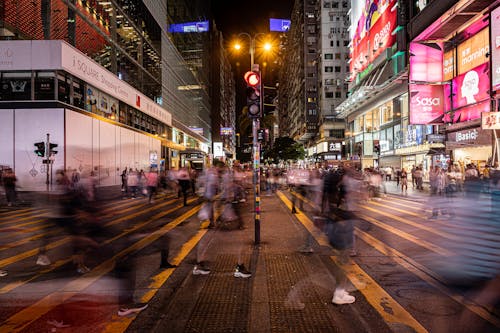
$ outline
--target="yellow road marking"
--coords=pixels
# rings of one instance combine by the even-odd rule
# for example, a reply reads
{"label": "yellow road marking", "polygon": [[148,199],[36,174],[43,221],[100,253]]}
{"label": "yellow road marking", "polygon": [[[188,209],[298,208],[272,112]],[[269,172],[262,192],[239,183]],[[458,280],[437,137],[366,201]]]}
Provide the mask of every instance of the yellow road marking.
{"label": "yellow road marking", "polygon": [[426,226],[421,223],[417,223],[396,215],[379,210],[365,205],[360,206],[368,210],[376,213],[390,218],[397,221],[428,232],[446,238],[450,238],[451,236],[447,233],[438,231],[434,228]]}
{"label": "yellow road marking", "polygon": [[405,232],[372,218],[358,212],[357,215],[361,218],[369,222],[398,236],[409,241],[427,249],[444,256],[449,256],[453,254],[451,252],[441,247],[428,242],[410,234]]}
{"label": "yellow road marking", "polygon": [[351,264],[342,265],[336,256],[329,257],[334,261],[336,265],[342,268],[351,282],[357,287],[376,311],[381,315],[386,323],[403,324],[411,328],[416,332],[429,332],[420,323],[395,300],[363,270],[355,263],[351,260]]}
{"label": "yellow road marking", "polygon": [[28,307],[18,312],[6,320],[0,328],[0,331],[13,332],[21,331],[29,325],[61,303],[76,295],[113,269],[116,260],[125,256],[128,254],[141,249],[152,243],[181,223],[189,218],[197,212],[201,205],[198,205],[175,219],[171,222],[165,225],[157,231],[146,236],[96,267],[89,273],[68,283],[58,291],[46,296]]}
{"label": "yellow road marking", "polygon": [[494,316],[482,306],[475,304],[469,299],[465,298],[463,295],[457,294],[445,287],[442,283],[443,279],[437,274],[395,249],[390,247],[384,243],[356,227],[356,235],[361,239],[381,253],[385,255],[391,255],[393,260],[406,269],[457,302],[487,321],[500,328],[500,319]]}
{"label": "yellow road marking", "polygon": [[[350,265],[347,267],[341,266],[335,257],[331,257],[336,264],[344,269],[349,280],[359,289],[361,288],[359,276],[363,277],[362,281],[366,283],[366,287],[361,291],[365,296],[367,300],[374,308],[387,322],[403,324],[414,329],[417,332],[427,332],[427,330],[417,321],[397,302],[379,285],[365,272],[356,264]],[[296,216],[299,220],[311,233],[316,240],[321,245],[329,245],[326,235],[321,231],[315,227],[311,220],[305,215],[299,212]],[[278,191],[279,198],[290,208],[292,204],[284,194]],[[322,234],[320,238],[316,238],[318,234]],[[390,308],[392,313],[385,311]]]}
{"label": "yellow road marking", "polygon": [[[158,291],[166,282],[171,275],[175,270],[175,268],[171,268],[165,270],[151,278],[152,281],[147,288],[148,291],[141,297],[140,302],[147,303],[155,296]],[[196,234],[185,243],[183,245],[179,252],[172,261],[172,264],[179,265],[184,259],[193,249],[199,242],[203,236],[207,233],[208,229],[200,229]],[[136,317],[120,317],[116,315],[113,315],[112,320],[105,327],[103,332],[115,333],[127,331],[126,330]]]}
{"label": "yellow road marking", "polygon": [[[0,289],[0,294],[5,294],[12,290],[21,286],[36,279],[45,274],[56,269],[72,260],[72,258],[60,260],[53,264],[48,268],[29,278],[25,280],[21,281],[15,281],[8,284]],[[182,205],[177,205],[177,206],[169,210],[157,214],[151,218],[144,222],[135,225],[131,228],[126,230],[120,234],[112,238],[107,239],[102,245],[108,244],[115,240],[124,236],[160,218],[173,212],[182,207]],[[114,224],[114,220],[104,226]],[[195,201],[197,199],[191,199],[191,201]],[[175,201],[173,199],[170,203]],[[71,239],[69,237],[68,241]]]}

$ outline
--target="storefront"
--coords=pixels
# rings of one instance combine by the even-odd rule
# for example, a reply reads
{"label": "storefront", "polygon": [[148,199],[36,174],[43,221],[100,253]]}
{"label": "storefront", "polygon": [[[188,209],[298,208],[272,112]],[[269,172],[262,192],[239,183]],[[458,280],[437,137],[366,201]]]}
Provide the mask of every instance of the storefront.
{"label": "storefront", "polygon": [[467,164],[472,163],[479,167],[480,171],[483,169],[490,160],[492,156],[492,130],[483,130],[480,126],[476,127],[447,132],[447,137],[446,148],[451,151],[454,164],[458,164],[463,171]]}

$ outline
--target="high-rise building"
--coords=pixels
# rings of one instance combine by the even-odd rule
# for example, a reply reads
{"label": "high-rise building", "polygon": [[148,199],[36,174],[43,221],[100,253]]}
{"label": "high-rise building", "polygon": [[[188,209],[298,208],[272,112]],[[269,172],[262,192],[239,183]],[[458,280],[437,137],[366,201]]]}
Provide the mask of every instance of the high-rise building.
{"label": "high-rise building", "polygon": [[279,78],[280,85],[278,90],[280,134],[284,136],[288,136],[303,143],[307,143],[317,135],[319,115],[318,81],[319,47],[319,7],[320,1],[314,0],[296,0],[292,12],[291,27],[282,50],[281,70]]}
{"label": "high-rise building", "polygon": [[[117,173],[124,168],[142,168],[157,167],[163,169],[189,164],[188,155],[182,152],[188,149],[200,152],[199,158],[206,161],[212,145],[213,126],[219,131],[220,124],[212,123],[209,78],[212,73],[209,52],[223,43],[213,41],[210,20],[197,16],[191,21],[176,22],[183,28],[179,31],[170,30],[176,23],[165,24],[168,11],[167,1],[95,0],[50,0],[32,1],[8,0],[2,2],[0,13],[0,45],[4,57],[0,63],[0,115],[3,124],[14,124],[3,132],[2,140],[15,150],[6,148],[0,151],[0,162],[15,167],[22,186],[35,189],[46,186],[39,174],[43,164],[49,164],[54,169],[88,169],[96,173],[100,185],[112,185],[119,182]],[[30,149],[34,142],[46,141],[46,133],[48,141],[59,144],[59,154],[35,159]],[[219,66],[216,73],[224,77],[231,68]],[[222,98],[232,100],[230,88]],[[189,34],[192,41],[181,43],[182,35],[187,39]]]}

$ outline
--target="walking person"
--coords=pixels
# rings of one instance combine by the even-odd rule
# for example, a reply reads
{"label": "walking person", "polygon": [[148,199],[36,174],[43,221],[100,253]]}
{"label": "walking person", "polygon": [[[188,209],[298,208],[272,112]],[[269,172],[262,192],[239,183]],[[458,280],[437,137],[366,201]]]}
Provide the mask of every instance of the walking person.
{"label": "walking person", "polygon": [[121,178],[121,189],[123,199],[127,194],[128,192],[127,178],[128,178],[127,172],[127,168],[125,168],[122,172],[120,176]]}
{"label": "walking person", "polygon": [[[191,180],[189,174],[189,173],[186,167],[183,167],[178,171],[177,176],[178,182],[180,187],[179,191],[182,192],[183,200],[183,205],[187,207],[187,201],[188,191],[191,187]],[[180,193],[178,193],[179,198],[180,197]]]}
{"label": "walking person", "polygon": [[139,182],[139,178],[137,170],[129,170],[129,173],[127,177],[127,184],[128,192],[133,197],[131,198],[136,198]]}
{"label": "walking person", "polygon": [[15,202],[17,198],[16,187],[17,178],[15,174],[11,168],[5,170],[2,174],[2,182],[4,187],[7,203],[7,204],[10,208]]}
{"label": "walking person", "polygon": [[408,175],[404,167],[401,171],[400,181],[401,183],[401,192],[407,194],[408,186]]}
{"label": "walking person", "polygon": [[153,200],[154,195],[157,193],[158,181],[158,174],[156,170],[152,168],[151,168],[149,173],[146,174],[146,183],[148,194],[148,198],[149,198],[148,202],[151,203]]}

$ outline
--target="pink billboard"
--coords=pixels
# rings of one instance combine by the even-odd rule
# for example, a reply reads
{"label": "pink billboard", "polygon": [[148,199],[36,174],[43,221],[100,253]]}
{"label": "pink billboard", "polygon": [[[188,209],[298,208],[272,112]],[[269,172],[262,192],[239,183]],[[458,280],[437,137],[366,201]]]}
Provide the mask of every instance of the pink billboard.
{"label": "pink billboard", "polygon": [[485,112],[490,112],[490,101],[486,100],[477,104],[471,105],[452,112],[446,113],[443,118],[444,123],[458,123],[477,119],[481,118],[481,114]]}
{"label": "pink billboard", "polygon": [[417,82],[443,82],[443,56],[444,52],[443,43],[433,43],[411,42],[409,47],[410,75],[410,81]]}
{"label": "pink billboard", "polygon": [[391,33],[396,28],[397,14],[397,6],[394,6],[397,0],[367,0],[357,23],[356,30],[352,40],[350,71],[354,74],[362,71],[367,68],[369,64],[373,62],[385,49],[393,45],[396,40],[396,36]]}
{"label": "pink billboard", "polygon": [[491,12],[491,29],[490,27],[491,35],[491,39],[490,43],[491,47],[492,77],[492,86],[494,91],[500,90],[500,6]]}
{"label": "pink billboard", "polygon": [[452,98],[453,104],[453,108],[457,109],[464,106],[477,103],[489,99],[490,80],[489,77],[489,63],[485,63],[472,69],[463,74],[456,77],[452,80],[452,88],[453,94]]}
{"label": "pink billboard", "polygon": [[444,111],[445,102],[444,101],[444,85],[409,84],[410,94],[410,124],[441,124]]}

